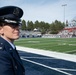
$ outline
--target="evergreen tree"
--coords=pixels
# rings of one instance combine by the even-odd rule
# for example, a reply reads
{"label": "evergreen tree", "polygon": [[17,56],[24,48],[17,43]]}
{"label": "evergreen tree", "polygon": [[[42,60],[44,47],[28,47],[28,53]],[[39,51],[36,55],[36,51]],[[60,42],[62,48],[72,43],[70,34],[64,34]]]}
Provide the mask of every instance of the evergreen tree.
{"label": "evergreen tree", "polygon": [[34,25],[32,21],[28,21],[27,24],[27,30],[31,31],[32,30],[34,29]]}
{"label": "evergreen tree", "polygon": [[65,25],[59,21],[55,20],[55,22],[54,22],[50,25],[50,29],[52,34],[56,34],[60,31],[65,27]]}
{"label": "evergreen tree", "polygon": [[26,21],[24,20],[22,20],[22,24],[21,28],[22,30],[26,30]]}

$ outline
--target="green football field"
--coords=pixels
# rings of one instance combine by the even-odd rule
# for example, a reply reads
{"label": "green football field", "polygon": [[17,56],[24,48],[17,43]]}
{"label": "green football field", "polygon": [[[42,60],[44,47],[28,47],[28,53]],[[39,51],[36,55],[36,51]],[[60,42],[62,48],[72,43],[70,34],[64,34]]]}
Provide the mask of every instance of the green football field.
{"label": "green football field", "polygon": [[73,54],[76,54],[76,38],[21,38],[15,41],[15,45],[27,47],[32,48],[40,49],[54,51],[61,52]]}

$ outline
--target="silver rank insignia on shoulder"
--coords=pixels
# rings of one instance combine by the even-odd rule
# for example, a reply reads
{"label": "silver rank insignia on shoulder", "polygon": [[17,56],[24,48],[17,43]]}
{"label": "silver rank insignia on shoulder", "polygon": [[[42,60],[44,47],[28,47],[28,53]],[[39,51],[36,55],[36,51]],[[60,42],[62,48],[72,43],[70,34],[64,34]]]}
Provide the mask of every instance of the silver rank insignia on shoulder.
{"label": "silver rank insignia on shoulder", "polygon": [[3,48],[3,46],[2,48],[3,43],[0,43],[0,50],[4,49]]}
{"label": "silver rank insignia on shoulder", "polygon": [[19,15],[19,9],[17,8],[15,8],[13,12],[14,15],[17,16]]}
{"label": "silver rank insignia on shoulder", "polygon": [[0,47],[0,49],[1,51],[2,47]]}

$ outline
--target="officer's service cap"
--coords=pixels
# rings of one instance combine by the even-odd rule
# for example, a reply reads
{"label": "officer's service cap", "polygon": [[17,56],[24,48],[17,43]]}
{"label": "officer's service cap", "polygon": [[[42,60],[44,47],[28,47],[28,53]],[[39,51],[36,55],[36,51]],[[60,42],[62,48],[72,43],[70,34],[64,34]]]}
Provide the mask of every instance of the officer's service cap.
{"label": "officer's service cap", "polygon": [[20,19],[23,15],[23,10],[20,8],[16,6],[3,6],[5,7],[1,7],[0,10],[0,22],[3,21],[1,22],[8,23],[12,23],[17,24],[21,23],[21,19]]}

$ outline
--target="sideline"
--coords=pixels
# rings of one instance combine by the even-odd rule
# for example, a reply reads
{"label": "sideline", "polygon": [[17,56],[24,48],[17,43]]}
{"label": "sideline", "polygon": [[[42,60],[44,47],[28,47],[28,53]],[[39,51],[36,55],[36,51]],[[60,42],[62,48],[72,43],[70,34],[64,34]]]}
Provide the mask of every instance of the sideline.
{"label": "sideline", "polygon": [[27,59],[21,58],[21,59],[32,63],[37,65],[42,66],[49,69],[54,70],[63,74],[69,75],[73,75],[71,74],[61,70],[58,68],[54,68],[40,63],[32,61]]}
{"label": "sideline", "polygon": [[61,59],[69,61],[76,62],[76,55],[70,54],[61,53],[57,52],[50,51],[39,49],[28,48],[26,47],[16,46],[17,50],[24,51],[31,53],[33,53],[47,56],[57,58],[57,59]]}

